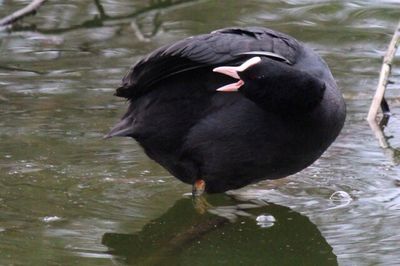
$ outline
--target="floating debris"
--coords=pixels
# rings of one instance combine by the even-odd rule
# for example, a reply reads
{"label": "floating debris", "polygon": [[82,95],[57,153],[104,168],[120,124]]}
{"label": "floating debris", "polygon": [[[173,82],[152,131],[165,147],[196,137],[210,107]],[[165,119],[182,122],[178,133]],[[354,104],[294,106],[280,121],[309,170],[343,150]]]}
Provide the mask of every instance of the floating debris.
{"label": "floating debris", "polygon": [[47,216],[43,218],[42,221],[46,223],[50,223],[62,220],[62,218],[57,216]]}

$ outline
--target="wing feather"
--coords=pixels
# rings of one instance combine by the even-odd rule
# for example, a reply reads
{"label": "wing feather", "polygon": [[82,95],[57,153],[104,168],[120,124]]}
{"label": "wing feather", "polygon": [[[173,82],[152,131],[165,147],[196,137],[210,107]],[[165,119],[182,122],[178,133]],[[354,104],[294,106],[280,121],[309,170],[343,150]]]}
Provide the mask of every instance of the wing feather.
{"label": "wing feather", "polygon": [[138,97],[143,94],[152,89],[152,85],[168,77],[199,68],[208,67],[214,67],[229,64],[239,64],[253,55],[264,56],[290,64],[295,64],[298,53],[299,54],[301,47],[295,39],[287,35],[266,28],[258,27],[250,27],[248,28],[228,28],[214,31],[209,34],[200,35],[187,38],[172,44],[161,47],[136,63],[128,72],[123,79],[121,87],[117,89],[116,95],[130,99]]}

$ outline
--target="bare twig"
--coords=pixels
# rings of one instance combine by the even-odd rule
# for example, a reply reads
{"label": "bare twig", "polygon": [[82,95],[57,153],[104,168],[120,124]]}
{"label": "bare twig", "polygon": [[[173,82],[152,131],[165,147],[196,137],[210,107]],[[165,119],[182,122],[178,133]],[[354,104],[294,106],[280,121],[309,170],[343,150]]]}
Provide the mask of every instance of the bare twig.
{"label": "bare twig", "polygon": [[7,26],[12,24],[19,20],[28,15],[34,14],[39,9],[41,5],[45,3],[48,0],[33,0],[30,4],[23,8],[0,20],[0,26]]}
{"label": "bare twig", "polygon": [[[150,12],[161,10],[166,10],[172,8],[176,8],[179,6],[187,5],[199,2],[199,0],[177,0],[173,1],[155,1],[150,5],[146,7],[136,10],[133,13],[116,16],[111,16],[107,15],[93,18],[85,21],[80,24],[65,28],[48,29],[44,29],[39,27],[31,26],[27,26],[15,28],[14,27],[13,31],[33,31],[44,34],[60,34],[80,29],[85,29],[92,28],[103,27],[105,22],[111,22],[115,25],[129,25],[131,21],[130,20],[147,14]],[[157,29],[161,26],[157,23],[156,27]],[[158,32],[153,32],[151,37]]]}
{"label": "bare twig", "polygon": [[[375,136],[378,140],[380,147],[384,148],[385,149],[389,147],[389,145],[384,134],[382,129],[379,125],[375,120],[375,117],[372,121],[368,121],[371,128],[371,129],[375,135]],[[379,108],[379,105],[378,106]]]}
{"label": "bare twig", "polygon": [[381,105],[388,82],[391,71],[392,64],[400,39],[400,22],[395,31],[386,53],[384,57],[380,75],[378,86],[369,111],[367,119],[370,124],[376,122],[375,120],[378,112],[379,106]]}
{"label": "bare twig", "polygon": [[136,36],[139,41],[145,42],[149,42],[150,40],[150,39],[144,36],[144,35],[135,21],[132,21],[130,25]]}
{"label": "bare twig", "polygon": [[7,101],[9,100],[1,95],[0,96],[0,101]]}
{"label": "bare twig", "polygon": [[95,0],[94,3],[95,1],[95,5],[99,12],[100,17],[102,18],[109,17],[106,14],[102,5],[100,2],[100,0]]}

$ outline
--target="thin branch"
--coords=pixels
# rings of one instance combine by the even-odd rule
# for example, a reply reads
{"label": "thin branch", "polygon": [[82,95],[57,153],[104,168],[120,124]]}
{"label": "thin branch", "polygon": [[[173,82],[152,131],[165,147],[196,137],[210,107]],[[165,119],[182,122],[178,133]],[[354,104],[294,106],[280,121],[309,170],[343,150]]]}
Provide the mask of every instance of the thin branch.
{"label": "thin branch", "polygon": [[26,16],[33,14],[35,14],[42,4],[43,4],[48,0],[33,0],[30,4],[23,8],[0,20],[0,26],[4,27],[12,24]]}
{"label": "thin branch", "polygon": [[389,146],[389,145],[384,134],[382,129],[376,121],[375,118],[371,121],[368,121],[371,128],[371,129],[375,135],[375,136],[378,140],[380,147],[385,149],[390,147]]}
{"label": "thin branch", "polygon": [[100,0],[94,0],[96,8],[98,9],[100,17],[103,18],[108,17],[104,10],[104,9],[101,3],[100,4]]}
{"label": "thin branch", "polygon": [[137,39],[140,41],[145,42],[149,42],[150,40],[150,39],[144,36],[144,35],[135,21],[132,21],[130,25],[135,34]]}
{"label": "thin branch", "polygon": [[1,95],[0,96],[0,101],[8,101],[8,99]]}
{"label": "thin branch", "polygon": [[388,82],[391,71],[391,66],[397,50],[400,40],[400,22],[395,31],[391,41],[384,57],[379,80],[378,86],[369,111],[367,119],[370,124],[376,122],[375,120],[380,106],[383,99],[384,95]]}
{"label": "thin branch", "polygon": [[65,28],[49,29],[38,28],[34,26],[23,27],[19,27],[13,28],[13,31],[33,31],[38,32],[44,34],[60,34],[80,29],[86,29],[91,28],[102,27],[105,22],[115,22],[123,21],[113,25],[121,25],[125,24],[129,25],[131,21],[130,20],[154,11],[161,10],[166,10],[170,8],[177,8],[178,6],[187,5],[198,2],[200,0],[177,0],[172,2],[170,1],[164,1],[156,2],[148,6],[141,9],[137,10],[132,13],[124,15],[114,16],[110,16],[106,15],[105,17],[97,16],[92,19],[84,21],[82,24],[74,25],[70,27]]}

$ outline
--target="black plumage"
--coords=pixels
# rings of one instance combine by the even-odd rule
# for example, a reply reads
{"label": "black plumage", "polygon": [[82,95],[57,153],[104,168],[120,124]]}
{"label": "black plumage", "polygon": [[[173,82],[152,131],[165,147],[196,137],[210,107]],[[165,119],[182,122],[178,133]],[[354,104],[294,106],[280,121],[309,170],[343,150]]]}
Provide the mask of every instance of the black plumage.
{"label": "black plumage", "polygon": [[[339,134],[345,120],[345,105],[340,92],[325,62],[310,49],[290,36],[269,29],[258,27],[230,28],[188,38],[159,48],[135,64],[123,79],[122,86],[116,90],[116,95],[129,99],[129,110],[107,136],[129,136],[137,140],[144,149],[147,155],[168,170],[172,175],[189,184],[201,179],[205,181],[207,192],[220,192],[241,187],[260,180],[286,177],[303,169],[318,159]],[[213,71],[218,66],[237,66],[256,56],[262,61],[237,74],[244,83],[237,92],[218,92],[218,88],[237,81],[233,78]]]}

